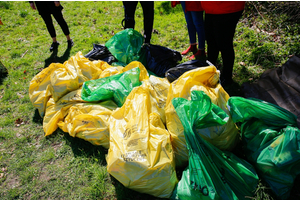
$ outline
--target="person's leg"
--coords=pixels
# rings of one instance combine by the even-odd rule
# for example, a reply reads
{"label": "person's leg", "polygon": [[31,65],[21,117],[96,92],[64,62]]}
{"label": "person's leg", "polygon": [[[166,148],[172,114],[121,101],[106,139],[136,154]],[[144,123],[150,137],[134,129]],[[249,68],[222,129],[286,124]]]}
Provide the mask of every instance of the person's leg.
{"label": "person's leg", "polygon": [[48,31],[52,39],[53,43],[51,44],[50,51],[52,51],[58,48],[59,43],[57,42],[56,37],[56,33],[53,23],[52,18],[50,14],[49,15],[43,14],[45,15],[41,15],[41,16],[45,23]]}
{"label": "person's leg", "polygon": [[145,43],[150,43],[151,38],[152,34],[154,18],[154,1],[140,1],[141,7],[142,5],[144,20],[144,33]]}
{"label": "person's leg", "polygon": [[210,14],[205,14],[205,36],[207,44],[207,60],[211,62],[212,64],[216,65],[216,63],[219,53],[219,49],[216,38],[217,36],[216,32],[218,32],[219,31],[214,29],[218,29],[217,26],[218,25],[213,24],[216,23],[215,16],[216,15]]}
{"label": "person's leg", "polygon": [[41,16],[45,23],[48,31],[52,39],[55,38],[55,41],[53,39],[53,42],[57,42],[56,41],[56,33],[53,23],[51,15],[50,14],[48,15],[41,15]]}
{"label": "person's leg", "polygon": [[233,44],[233,40],[236,28],[236,26],[240,17],[242,13],[242,11],[239,12],[221,15],[219,20],[220,22],[220,28],[222,28],[223,32],[219,34],[218,41],[223,63],[223,67],[221,75],[221,81],[225,81],[229,83],[232,82],[232,75],[234,62],[235,58],[235,54]]}
{"label": "person's leg", "polygon": [[123,1],[124,11],[125,17],[124,21],[125,21],[124,29],[131,28],[133,28],[134,30],[135,25],[135,21],[134,19],[136,8],[138,2],[136,1]]}
{"label": "person's leg", "polygon": [[56,21],[57,21],[61,28],[65,36],[70,39],[69,34],[70,36],[70,33],[67,23],[64,18],[61,12],[56,12],[58,13],[53,13],[53,15]]}
{"label": "person's leg", "polygon": [[188,32],[190,43],[191,44],[196,44],[196,29],[194,25],[192,16],[191,11],[189,11],[185,12],[185,2],[183,1],[181,1],[182,8],[184,13],[187,25]]}
{"label": "person's leg", "polygon": [[198,49],[205,49],[205,35],[204,26],[203,15],[203,11],[190,11],[191,16],[192,18],[192,22],[194,26],[198,36]]}
{"label": "person's leg", "polygon": [[192,22],[194,26],[198,36],[198,49],[196,53],[189,58],[191,60],[196,58],[197,59],[202,60],[206,60],[205,45],[205,34],[203,16],[203,11],[190,11],[192,19]]}
{"label": "person's leg", "polygon": [[184,51],[180,54],[185,55],[189,52],[193,52],[193,54],[196,53],[197,49],[196,32],[196,28],[195,28],[191,14],[191,12],[189,11],[185,12],[186,6],[184,1],[181,1],[182,8],[184,13],[187,25],[188,32],[190,44],[189,48]]}
{"label": "person's leg", "polygon": [[74,44],[74,43],[70,37],[70,33],[67,22],[65,20],[61,12],[57,12],[53,13],[53,15],[56,21],[57,21],[61,28],[63,32],[67,39],[68,44],[68,48],[71,48]]}

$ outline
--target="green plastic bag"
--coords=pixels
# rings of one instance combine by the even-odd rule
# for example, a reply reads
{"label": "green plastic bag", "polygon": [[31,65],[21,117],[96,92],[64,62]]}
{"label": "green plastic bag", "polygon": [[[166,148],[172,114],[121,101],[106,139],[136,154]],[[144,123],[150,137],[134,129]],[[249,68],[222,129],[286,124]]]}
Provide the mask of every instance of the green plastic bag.
{"label": "green plastic bag", "polygon": [[110,39],[105,43],[105,45],[111,53],[117,60],[122,62],[126,64],[128,64],[133,61],[140,61],[145,67],[146,61],[146,59],[144,50],[142,50],[142,46],[144,41],[144,37],[138,32],[135,30],[131,28],[123,30],[117,33]]}
{"label": "green plastic bag", "polygon": [[254,164],[261,178],[265,180],[270,186],[274,193],[281,199],[287,199],[290,195],[294,180],[300,172],[300,132],[298,127],[297,129],[297,120],[295,115],[284,109],[276,105],[257,99],[247,99],[240,97],[231,97],[227,103],[234,122],[241,122],[241,133],[243,145],[245,148],[245,154],[250,162]]}
{"label": "green plastic bag", "polygon": [[134,87],[141,85],[139,78],[140,71],[139,66],[123,73],[95,80],[92,80],[84,82],[81,95],[82,99],[89,102],[109,100],[113,100],[120,108],[126,100],[126,98]]}
{"label": "green plastic bag", "polygon": [[227,151],[222,151],[212,145],[203,139],[199,134],[195,134],[195,127],[199,128],[200,127],[205,128],[211,126],[223,125],[228,122],[229,117],[223,110],[211,102],[210,97],[202,91],[192,91],[191,96],[191,101],[181,98],[173,98],[172,103],[184,127],[184,134],[186,138],[187,146],[189,153],[189,166],[184,172],[182,178],[178,184],[172,196],[173,199],[245,199],[246,196],[252,196],[258,184],[258,177],[253,166],[244,160]]}

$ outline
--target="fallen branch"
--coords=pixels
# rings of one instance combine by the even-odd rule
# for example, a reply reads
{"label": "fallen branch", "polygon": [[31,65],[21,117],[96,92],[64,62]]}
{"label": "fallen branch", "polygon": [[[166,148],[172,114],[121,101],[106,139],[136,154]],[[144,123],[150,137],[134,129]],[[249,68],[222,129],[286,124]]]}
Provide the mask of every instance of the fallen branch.
{"label": "fallen branch", "polygon": [[25,57],[24,56],[28,51],[27,49],[22,55],[21,58]]}

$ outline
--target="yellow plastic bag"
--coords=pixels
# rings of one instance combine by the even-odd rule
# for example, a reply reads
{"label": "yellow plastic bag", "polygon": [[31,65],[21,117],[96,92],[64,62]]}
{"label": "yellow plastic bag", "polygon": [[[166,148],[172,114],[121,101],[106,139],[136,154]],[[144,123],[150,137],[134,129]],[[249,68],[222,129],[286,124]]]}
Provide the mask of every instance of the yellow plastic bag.
{"label": "yellow plastic bag", "polygon": [[117,105],[112,101],[105,101],[97,104],[89,103],[79,103],[74,105],[70,107],[68,114],[65,118],[64,122],[59,122],[58,125],[64,132],[68,132],[71,136],[83,139],[90,142],[94,145],[100,145],[107,149],[109,148],[109,119],[113,110],[117,109]]}
{"label": "yellow plastic bag", "polygon": [[124,67],[120,66],[116,66],[114,67],[108,68],[104,70],[103,71],[99,77],[99,78],[103,78],[114,75],[119,74],[137,67],[139,67],[140,71],[139,81],[143,81],[144,79],[148,79],[149,77],[147,70],[144,66],[143,64],[138,61],[134,61],[128,64],[128,65]]}
{"label": "yellow plastic bag", "polygon": [[123,73],[123,71],[124,67],[112,67],[108,68],[104,70],[103,71],[100,75],[99,78],[103,78],[111,76],[118,74]]}
{"label": "yellow plastic bag", "polygon": [[56,103],[52,97],[47,103],[46,112],[46,113],[43,120],[43,127],[45,134],[45,136],[51,135],[58,127],[58,123],[63,121],[65,117],[68,113],[71,106],[75,104],[82,103],[87,103],[86,101],[82,100],[81,95],[81,87],[80,89],[73,91],[69,93],[63,97],[57,102]]}
{"label": "yellow plastic bag", "polygon": [[46,105],[51,96],[56,103],[60,98],[66,94],[81,87],[84,81],[95,79],[98,79],[101,74],[103,70],[113,67],[102,61],[90,61],[83,56],[81,52],[79,52],[74,56],[73,56],[67,61],[63,64],[57,63],[53,63],[39,73],[31,80],[29,88],[29,96],[31,101],[35,108],[37,108],[42,118],[45,114]]}
{"label": "yellow plastic bag", "polygon": [[63,97],[57,102],[54,102],[53,98],[50,99],[47,104],[46,114],[43,121],[43,125],[45,136],[52,134],[59,126],[64,132],[68,132],[71,136],[80,138],[90,142],[95,145],[100,145],[106,148],[110,147],[109,146],[109,119],[112,111],[116,109],[117,105],[112,101],[106,101],[99,103],[90,103],[86,102],[81,99],[81,89],[77,90],[69,93]]}
{"label": "yellow plastic bag", "polygon": [[[71,106],[77,103],[82,103],[87,101],[82,100],[81,95],[81,89],[77,89],[73,91],[68,93],[57,101],[53,98],[50,91],[51,85],[50,76],[57,74],[57,69],[55,69],[55,66],[59,66],[64,69],[68,68],[61,64],[52,64],[40,73],[32,82],[36,83],[42,81],[41,87],[34,87],[39,85],[35,84],[31,84],[32,94],[33,98],[32,102],[41,102],[40,104],[34,103],[34,105],[38,105],[40,109],[45,114],[45,108],[46,106],[46,114],[41,115],[44,116],[43,127],[45,132],[45,136],[52,134],[58,127],[57,123],[62,122],[67,114]],[[92,62],[88,61],[84,58],[82,58],[82,54],[80,51],[78,54],[67,62],[64,64],[69,67],[73,65],[82,67],[77,69],[76,72],[78,74],[86,74],[83,76],[79,76],[82,80],[93,79],[121,73],[122,73],[133,68],[137,67],[141,68],[140,79],[144,80],[148,79],[147,71],[143,65],[139,62],[133,62],[126,66],[126,68],[122,67],[113,67],[104,62],[100,62],[96,61]],[[67,80],[72,82],[66,74],[65,78],[61,77],[67,84]],[[65,92],[61,92],[61,95],[67,91],[63,90]],[[34,92],[34,89],[39,90]],[[88,73],[94,73],[94,75],[90,74]],[[88,69],[89,67],[94,69]],[[46,87],[47,83],[49,85]],[[40,101],[34,100],[36,99]],[[80,70],[85,69],[87,70]]]}
{"label": "yellow plastic bag", "polygon": [[150,78],[149,77],[147,70],[141,62],[137,61],[132,61],[132,62],[128,64],[128,65],[124,67],[123,72],[128,71],[134,68],[139,67],[140,71],[139,81],[142,81]]}
{"label": "yellow plastic bag", "polygon": [[50,91],[55,102],[56,102],[64,95],[81,87],[84,82],[89,80],[98,79],[103,70],[111,66],[106,63],[107,62],[101,61],[97,61],[98,66],[93,63],[83,56],[81,52],[78,52],[76,55],[71,57],[68,61],[64,62],[63,67],[58,68],[51,76]]}
{"label": "yellow plastic bag", "polygon": [[152,107],[152,99],[146,83],[141,86],[134,88],[129,95],[122,107],[113,112],[110,119],[110,147],[106,158],[107,162],[107,171],[126,187],[142,193],[146,193],[161,198],[169,198],[174,188],[178,181],[176,176],[175,167],[174,156],[170,139],[170,135],[161,120],[161,116],[154,111],[158,109]]}
{"label": "yellow plastic bag", "polygon": [[[213,66],[199,68],[186,72],[170,85],[166,106],[166,124],[172,138],[172,144],[175,154],[176,166],[183,167],[187,165],[188,159],[188,151],[186,146],[186,142],[184,134],[184,129],[174,108],[171,102],[172,99],[176,97],[181,97],[190,100],[191,91],[196,90],[205,92],[210,97],[212,102],[218,106],[230,116],[229,112],[226,105],[229,96],[222,86],[218,83],[219,79],[219,71]],[[216,126],[203,129],[199,129],[195,128],[195,133],[200,134],[202,138],[203,138],[221,150],[230,150],[234,148],[238,140],[238,131],[231,118],[230,118],[226,124],[222,126]]]}
{"label": "yellow plastic bag", "polygon": [[[56,65],[52,64],[51,65],[43,70],[39,73],[31,80],[29,88],[29,96],[32,103],[34,107],[38,109],[39,113],[42,117],[44,116],[45,112],[46,105],[52,95],[51,96],[50,87],[50,76],[56,69]],[[62,65],[58,65],[59,68]]]}
{"label": "yellow plastic bag", "polygon": [[150,95],[151,101],[150,101],[152,105],[151,106],[154,111],[155,112],[159,114],[164,125],[166,124],[165,109],[167,98],[168,92],[170,85],[169,81],[165,78],[162,78],[151,75],[148,82],[149,82],[150,86],[145,80],[143,86],[141,87],[145,87],[148,91],[149,89]]}

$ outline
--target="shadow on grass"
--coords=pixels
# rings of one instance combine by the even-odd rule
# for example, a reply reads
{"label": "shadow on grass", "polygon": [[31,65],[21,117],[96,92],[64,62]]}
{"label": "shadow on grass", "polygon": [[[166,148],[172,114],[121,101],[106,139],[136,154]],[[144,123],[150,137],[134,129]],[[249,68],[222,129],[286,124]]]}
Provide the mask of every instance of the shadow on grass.
{"label": "shadow on grass", "polygon": [[42,125],[43,123],[43,119],[40,115],[38,109],[35,109],[35,112],[33,116],[33,120],[32,118],[33,122],[34,122]]}
{"label": "shadow on grass", "polygon": [[8,71],[4,65],[3,65],[1,61],[0,62],[0,85],[2,85],[3,81],[8,75]]}
{"label": "shadow on grass", "polygon": [[165,198],[161,198],[155,197],[151,195],[140,193],[138,192],[125,187],[125,186],[112,176],[110,175],[111,180],[113,185],[114,185],[116,191],[117,199],[120,200],[156,200],[168,200]]}
{"label": "shadow on grass", "polygon": [[101,164],[102,165],[106,165],[106,161],[105,156],[108,152],[108,150],[101,146],[97,146],[92,144],[89,142],[82,139],[70,136],[68,133],[61,131],[63,130],[58,129],[57,131],[64,136],[65,141],[66,139],[66,144],[70,146],[75,157],[79,157],[83,156],[88,157],[94,157],[98,159]]}
{"label": "shadow on grass", "polygon": [[62,64],[69,59],[70,55],[70,52],[71,48],[67,48],[62,56],[59,57],[57,56],[58,50],[54,50],[50,56],[50,57],[45,60],[45,63],[44,68],[46,68],[52,63],[60,63]]}
{"label": "shadow on grass", "polygon": [[227,86],[225,86],[223,87],[225,91],[229,94],[230,97],[234,96],[238,96],[243,97],[244,95],[243,91],[242,91],[241,87],[237,82],[233,81],[233,83]]}

